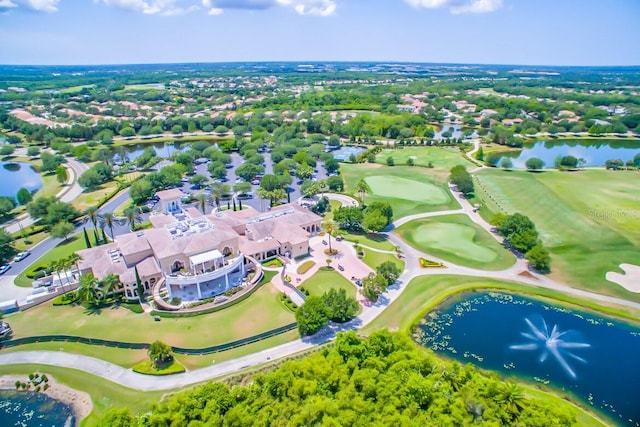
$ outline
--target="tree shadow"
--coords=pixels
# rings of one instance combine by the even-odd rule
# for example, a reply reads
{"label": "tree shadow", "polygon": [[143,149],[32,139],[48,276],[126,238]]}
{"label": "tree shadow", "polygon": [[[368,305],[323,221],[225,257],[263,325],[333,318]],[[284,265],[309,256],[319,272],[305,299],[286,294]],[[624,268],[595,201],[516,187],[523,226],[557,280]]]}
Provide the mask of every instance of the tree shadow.
{"label": "tree shadow", "polygon": [[87,315],[92,316],[90,315],[96,316],[101,314],[102,310],[101,306],[90,304],[92,305],[83,305],[84,309],[84,314]]}

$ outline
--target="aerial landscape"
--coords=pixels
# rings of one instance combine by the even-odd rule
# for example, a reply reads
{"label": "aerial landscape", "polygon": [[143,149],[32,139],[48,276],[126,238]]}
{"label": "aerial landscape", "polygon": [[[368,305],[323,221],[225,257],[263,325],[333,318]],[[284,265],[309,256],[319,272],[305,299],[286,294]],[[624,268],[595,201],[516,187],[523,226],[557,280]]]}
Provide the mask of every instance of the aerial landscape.
{"label": "aerial landscape", "polygon": [[412,425],[640,426],[640,107],[640,53],[634,23],[640,15],[640,2],[586,0],[579,10],[564,0],[392,0],[385,2],[324,0],[96,0],[82,4],[63,0],[0,0],[0,299],[0,426],[406,426]]}

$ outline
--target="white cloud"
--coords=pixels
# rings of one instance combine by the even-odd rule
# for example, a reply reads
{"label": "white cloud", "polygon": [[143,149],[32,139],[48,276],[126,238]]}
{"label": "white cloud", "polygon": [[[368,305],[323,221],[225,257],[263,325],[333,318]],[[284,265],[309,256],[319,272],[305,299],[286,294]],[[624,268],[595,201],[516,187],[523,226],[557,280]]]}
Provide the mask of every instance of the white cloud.
{"label": "white cloud", "polygon": [[179,1],[177,0],[102,0],[103,3],[109,6],[117,7],[125,9],[139,12],[150,15],[155,15],[174,16],[192,12],[199,9],[199,5],[191,5],[184,7],[178,5]]}
{"label": "white cloud", "polygon": [[0,0],[0,12],[12,10],[12,9],[23,8],[29,9],[33,11],[51,13],[59,11],[57,6],[60,0]]}
{"label": "white cloud", "polygon": [[448,8],[452,14],[477,13],[486,13],[495,11],[501,8],[503,4],[503,0],[405,0],[406,3],[416,8],[428,8],[432,9],[443,8]]}
{"label": "white cloud", "polygon": [[301,15],[308,15],[327,16],[331,15],[335,12],[337,5],[336,1],[332,0],[276,0],[279,5],[288,6],[293,7],[296,12]]}
{"label": "white cloud", "polygon": [[[169,16],[182,14],[204,9],[209,15],[221,15],[224,11],[229,9],[250,10],[263,10],[275,7],[287,7],[291,8],[301,15],[329,16],[335,12],[337,5],[337,0],[94,0],[94,2],[103,3],[109,6],[116,7],[151,15],[162,15]],[[11,1],[13,0],[0,0],[0,2]],[[33,1],[46,1],[44,0],[29,0]]]}

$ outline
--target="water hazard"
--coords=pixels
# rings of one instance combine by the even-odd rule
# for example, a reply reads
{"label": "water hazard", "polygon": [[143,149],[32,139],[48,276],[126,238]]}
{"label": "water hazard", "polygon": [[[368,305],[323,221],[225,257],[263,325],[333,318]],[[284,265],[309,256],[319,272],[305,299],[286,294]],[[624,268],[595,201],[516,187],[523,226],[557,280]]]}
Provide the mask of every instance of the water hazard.
{"label": "water hazard", "polygon": [[414,339],[437,352],[465,363],[470,362],[484,368],[549,385],[572,394],[623,425],[640,426],[640,365],[637,361],[640,350],[640,327],[585,312],[570,310],[520,296],[502,293],[468,293],[448,301],[425,317],[414,332]]}
{"label": "water hazard", "polygon": [[66,405],[41,393],[31,392],[22,392],[6,390],[0,390],[0,426],[45,427],[73,427],[75,422],[72,409]]}

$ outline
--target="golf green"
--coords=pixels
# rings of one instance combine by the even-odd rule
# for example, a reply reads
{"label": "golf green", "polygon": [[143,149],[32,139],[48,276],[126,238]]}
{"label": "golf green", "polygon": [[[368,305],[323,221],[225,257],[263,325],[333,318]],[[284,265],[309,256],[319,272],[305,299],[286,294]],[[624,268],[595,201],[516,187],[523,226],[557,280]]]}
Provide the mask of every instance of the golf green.
{"label": "golf green", "polygon": [[420,182],[396,176],[382,175],[374,175],[364,179],[370,187],[374,195],[386,198],[395,198],[408,200],[435,205],[447,204],[450,200],[449,196],[444,189],[435,185],[430,183]]}
{"label": "golf green", "polygon": [[486,270],[503,270],[514,264],[516,258],[483,229],[475,224],[466,215],[447,215],[436,217],[424,218],[408,222],[396,230],[404,240],[417,249],[456,264]]}

